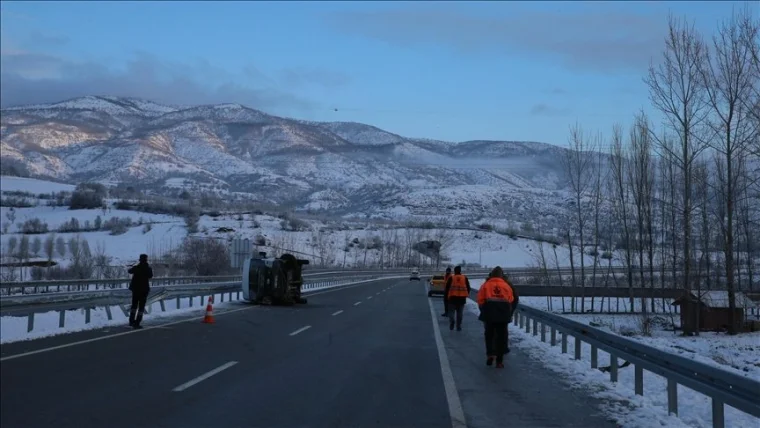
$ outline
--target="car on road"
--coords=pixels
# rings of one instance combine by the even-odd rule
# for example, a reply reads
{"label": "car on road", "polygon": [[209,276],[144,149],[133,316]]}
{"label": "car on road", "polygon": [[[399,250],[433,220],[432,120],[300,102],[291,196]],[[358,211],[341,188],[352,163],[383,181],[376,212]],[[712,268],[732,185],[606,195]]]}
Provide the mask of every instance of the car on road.
{"label": "car on road", "polygon": [[443,295],[445,290],[445,284],[444,275],[433,275],[429,281],[428,293],[428,297],[432,297],[434,294],[438,294]]}
{"label": "car on road", "polygon": [[417,270],[413,270],[410,275],[410,281],[415,280],[419,281],[421,280],[419,271]]}

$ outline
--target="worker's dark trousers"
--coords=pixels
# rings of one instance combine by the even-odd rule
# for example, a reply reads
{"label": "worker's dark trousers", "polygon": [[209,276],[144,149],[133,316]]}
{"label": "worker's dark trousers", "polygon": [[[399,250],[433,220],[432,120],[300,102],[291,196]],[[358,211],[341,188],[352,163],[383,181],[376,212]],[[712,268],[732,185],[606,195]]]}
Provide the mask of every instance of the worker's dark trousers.
{"label": "worker's dark trousers", "polygon": [[448,315],[448,311],[449,307],[448,303],[448,299],[445,295],[443,298],[444,310],[444,315]]}
{"label": "worker's dark trousers", "polygon": [[455,301],[455,302],[447,302],[448,309],[447,307],[448,314],[450,321],[450,326],[454,326],[456,321],[456,326],[461,327],[463,316],[464,308],[465,304],[461,303]]}
{"label": "worker's dark trousers", "polygon": [[508,323],[491,323],[485,322],[485,334],[486,352],[488,356],[496,356],[496,362],[503,362],[503,357],[506,352],[506,348],[508,337]]}
{"label": "worker's dark trousers", "polygon": [[130,316],[129,321],[130,325],[134,324],[139,325],[142,320],[143,315],[148,295],[148,293],[142,292],[136,292],[132,291],[132,301],[130,311]]}

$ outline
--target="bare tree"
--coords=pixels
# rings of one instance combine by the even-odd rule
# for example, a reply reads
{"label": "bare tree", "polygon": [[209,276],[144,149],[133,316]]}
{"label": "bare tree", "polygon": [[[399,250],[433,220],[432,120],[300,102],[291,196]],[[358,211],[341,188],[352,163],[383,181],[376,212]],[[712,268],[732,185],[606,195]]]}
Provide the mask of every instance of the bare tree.
{"label": "bare tree", "polygon": [[[604,155],[601,150],[598,150],[595,156],[592,175],[593,179],[592,196],[593,220],[594,220],[593,233],[593,251],[592,288],[597,287],[597,270],[599,266],[600,254],[599,256],[600,238],[600,215],[604,197],[603,184],[607,180],[609,169],[604,167]],[[602,136],[598,133],[596,137],[596,146],[600,148]],[[591,300],[591,310],[594,311],[595,297],[593,294]],[[544,262],[543,265],[546,266],[543,253],[543,248],[541,245],[541,257]]]}
{"label": "bare tree", "polygon": [[224,271],[230,264],[230,257],[227,246],[224,242],[213,239],[209,239],[186,237],[182,244],[180,251],[182,263],[183,267],[197,275],[206,276],[217,275]]}
{"label": "bare tree", "polygon": [[440,264],[443,257],[445,257],[447,253],[454,241],[454,235],[451,229],[443,228],[439,228],[434,231],[433,239],[438,243],[438,247],[436,251],[436,256],[435,263],[436,269],[440,269]]}
{"label": "bare tree", "polygon": [[629,303],[632,311],[634,304],[633,295],[633,270],[631,230],[631,221],[628,209],[630,195],[626,181],[629,168],[629,161],[623,147],[622,127],[616,124],[613,128],[611,147],[612,152],[611,157],[613,196],[613,204],[616,218],[620,227],[625,258],[626,273],[629,291]]}
{"label": "bare tree", "polygon": [[55,233],[48,235],[45,240],[44,245],[44,252],[46,256],[49,263],[51,262],[55,253]]}
{"label": "bare tree", "polygon": [[67,248],[66,243],[63,237],[59,236],[56,239],[55,243],[56,247],[56,250],[60,257],[65,257],[67,253]]}
{"label": "bare tree", "polygon": [[683,177],[681,217],[683,230],[683,288],[687,291],[691,290],[691,274],[692,218],[693,204],[691,194],[694,162],[705,147],[704,141],[700,137],[701,128],[708,113],[708,107],[701,73],[706,51],[705,44],[693,25],[686,24],[670,16],[666,46],[661,63],[650,65],[649,74],[644,80],[648,87],[653,106],[665,115],[667,125],[679,136],[679,144],[677,150],[671,150],[669,146],[660,141],[659,148],[671,155]]}
{"label": "bare tree", "polygon": [[[711,253],[712,234],[710,232],[709,212],[710,210],[710,183],[707,163],[700,161],[695,166],[695,173],[696,195],[701,221],[701,229],[700,233],[701,251],[697,266],[697,296],[702,296],[702,284],[706,281],[707,290],[711,289],[711,270],[712,266]],[[699,325],[699,311],[696,312],[697,325]],[[695,333],[699,336],[699,329]]]}
{"label": "bare tree", "polygon": [[31,254],[35,256],[39,256],[40,252],[42,249],[42,242],[39,236],[37,236],[31,241],[30,250],[31,250]]}
{"label": "bare tree", "polygon": [[[630,134],[630,167],[628,171],[628,181],[635,208],[636,238],[634,242],[638,253],[640,286],[645,286],[645,265],[648,265],[651,279],[653,277],[652,208],[652,202],[654,183],[654,171],[651,154],[651,132],[648,119],[644,113],[640,113],[636,118]],[[646,300],[642,297],[642,311],[646,311]],[[652,311],[654,311],[654,300],[652,300]],[[646,250],[647,256],[646,262],[644,254]]]}
{"label": "bare tree", "polygon": [[[580,276],[582,297],[581,302],[581,312],[585,312],[585,289],[585,244],[587,217],[584,212],[584,200],[593,182],[593,158],[589,152],[596,150],[596,141],[588,139],[579,125],[575,124],[570,130],[569,146],[561,160],[569,180],[570,188],[574,202],[574,211],[580,249],[580,263],[581,271]],[[573,288],[576,283],[574,266],[571,265]],[[569,241],[571,248],[574,242]]]}
{"label": "bare tree", "polygon": [[30,255],[30,243],[28,235],[23,235],[19,243],[18,257],[22,264],[21,270],[20,269],[21,275],[21,280],[24,281],[24,276],[25,270],[23,266],[23,263],[29,259]]}
{"label": "bare tree", "polygon": [[[745,8],[743,12],[738,15],[738,24],[741,41],[745,47],[751,54],[751,71],[754,75],[756,79],[760,79],[760,19],[753,19],[753,16],[749,8]],[[756,86],[751,96],[743,100],[747,114],[750,120],[760,127],[760,86]],[[749,150],[752,155],[760,157],[760,137],[750,145]],[[760,177],[760,166],[754,170],[754,177]]]}
{"label": "bare tree", "polygon": [[7,244],[7,253],[4,253],[11,257],[15,257],[16,253],[16,249],[18,245],[18,239],[14,236],[12,236],[8,239]]}
{"label": "bare tree", "polygon": [[6,217],[10,223],[11,227],[15,224],[16,216],[16,211],[14,207],[10,207],[8,211],[6,213]]}
{"label": "bare tree", "polygon": [[735,308],[735,269],[735,225],[737,200],[743,193],[739,186],[742,182],[742,168],[750,146],[758,137],[757,122],[750,120],[750,116],[745,113],[746,106],[745,101],[752,98],[758,86],[758,78],[753,68],[753,52],[750,45],[744,43],[741,24],[746,21],[742,16],[734,15],[727,21],[720,24],[717,35],[713,37],[713,50],[705,52],[705,59],[702,63],[701,73],[708,102],[713,114],[707,122],[712,132],[709,144],[717,153],[715,160],[719,163],[720,195],[725,215],[718,218],[723,238],[723,248],[730,314],[729,334],[736,334],[738,320],[734,320]]}

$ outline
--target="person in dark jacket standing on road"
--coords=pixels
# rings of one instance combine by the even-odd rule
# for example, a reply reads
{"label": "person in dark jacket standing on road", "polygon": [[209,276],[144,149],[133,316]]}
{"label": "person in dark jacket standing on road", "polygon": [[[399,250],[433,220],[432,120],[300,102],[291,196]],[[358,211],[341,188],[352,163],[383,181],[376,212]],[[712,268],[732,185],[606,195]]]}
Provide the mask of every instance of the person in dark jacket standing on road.
{"label": "person in dark jacket standing on road", "polygon": [[148,256],[142,253],[139,257],[139,263],[129,268],[128,273],[132,275],[129,288],[132,293],[132,300],[130,312],[129,325],[136,329],[142,328],[140,325],[142,319],[150,288],[149,280],[153,277],[152,267],[148,263]]}
{"label": "person in dark jacket standing on road", "polygon": [[504,279],[503,269],[497,265],[491,272],[488,278],[478,291],[477,302],[480,308],[480,320],[484,322],[485,328],[485,339],[487,359],[486,364],[490,366],[496,361],[496,368],[503,368],[503,357],[506,352],[508,324],[512,316],[514,300],[514,295],[512,287]]}
{"label": "person in dark jacket standing on road", "polygon": [[450,322],[450,330],[453,330],[456,322],[457,331],[461,331],[461,327],[464,309],[465,304],[471,290],[469,279],[461,273],[461,266],[454,267],[454,273],[446,282],[444,295],[447,299],[447,303]]}

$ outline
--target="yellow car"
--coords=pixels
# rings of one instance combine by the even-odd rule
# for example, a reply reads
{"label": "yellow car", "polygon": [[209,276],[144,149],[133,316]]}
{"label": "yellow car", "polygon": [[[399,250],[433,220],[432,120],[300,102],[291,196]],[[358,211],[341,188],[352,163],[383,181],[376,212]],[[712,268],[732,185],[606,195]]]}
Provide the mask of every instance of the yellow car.
{"label": "yellow car", "polygon": [[433,275],[429,281],[429,286],[428,297],[435,295],[433,294],[438,294],[443,295],[445,290],[445,286],[444,275]]}

